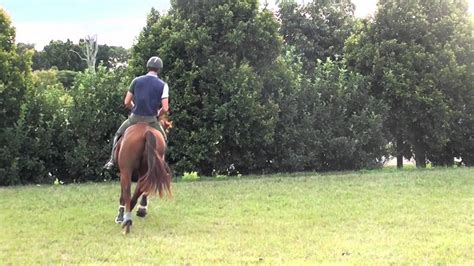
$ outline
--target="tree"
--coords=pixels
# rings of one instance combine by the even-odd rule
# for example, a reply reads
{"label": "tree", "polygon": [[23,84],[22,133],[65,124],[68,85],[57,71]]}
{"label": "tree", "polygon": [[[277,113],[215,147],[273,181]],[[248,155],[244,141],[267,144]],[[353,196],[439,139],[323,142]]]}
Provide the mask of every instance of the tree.
{"label": "tree", "polygon": [[352,25],[355,20],[353,16],[354,10],[354,6],[350,0],[335,1],[329,0],[308,1],[308,3],[299,6],[295,1],[289,1],[281,1],[279,4],[279,18],[281,22],[280,32],[283,36],[285,44],[289,46],[294,46],[301,55],[303,64],[303,70],[307,73],[313,73],[318,59],[325,61],[327,57],[334,58],[342,58],[344,43],[347,37],[349,37],[352,31]]}
{"label": "tree", "polygon": [[128,111],[123,105],[123,98],[126,91],[124,83],[124,70],[109,71],[104,67],[99,67],[95,74],[89,71],[83,73],[79,73],[73,87],[70,91],[72,99],[70,114],[68,118],[67,133],[67,138],[69,141],[69,148],[64,153],[64,157],[67,173],[60,178],[66,182],[76,181],[80,182],[87,181],[97,181],[111,178],[110,176],[103,172],[102,166],[109,157],[111,148],[111,138],[120,125],[125,119]]}
{"label": "tree", "polygon": [[[272,159],[274,166],[280,171],[311,171],[348,170],[381,167],[382,158],[386,153],[386,140],[383,136],[381,123],[386,110],[384,104],[374,97],[368,96],[368,83],[367,78],[357,73],[349,71],[345,68],[345,63],[341,61],[333,61],[329,59],[325,62],[317,62],[314,79],[304,78],[300,73],[298,65],[291,70],[295,89],[284,102],[292,106],[294,110],[289,110],[279,119],[276,146],[277,151]],[[290,54],[288,60],[293,61]]]}
{"label": "tree", "polygon": [[44,47],[42,51],[36,54],[33,59],[33,66],[32,66],[34,70],[46,70],[52,68],[54,65],[59,70],[64,70],[81,71],[87,68],[87,64],[81,60],[81,59],[77,54],[81,53],[81,48],[69,39],[65,42],[59,40],[55,41],[50,41],[50,43]]}
{"label": "tree", "polygon": [[29,52],[30,51],[35,51],[35,46],[34,44],[24,43],[17,43],[16,48],[16,52],[21,55],[22,55]]}
{"label": "tree", "polygon": [[[42,51],[35,51],[33,58],[33,70],[46,70],[55,67],[60,70],[80,72],[88,68],[86,55],[87,53],[87,49],[95,49],[95,44],[93,39],[91,43],[85,39],[81,39],[78,44],[74,44],[72,41],[68,40],[66,42],[60,41],[52,41],[44,47]],[[110,69],[116,68],[121,66],[125,66],[129,57],[127,49],[117,46],[110,46],[103,44],[105,45],[98,45],[98,48],[94,64],[96,68],[101,64]],[[95,52],[91,50],[91,57]],[[93,58],[92,57],[88,60],[92,60],[90,63],[92,64]]]}
{"label": "tree", "polygon": [[87,63],[88,69],[93,73],[95,73],[96,67],[97,58],[97,54],[99,49],[99,46],[97,40],[97,35],[92,35],[94,36],[87,36],[84,41],[83,39],[79,46],[81,47],[82,55],[73,50],[70,51],[76,53],[79,58]]}
{"label": "tree", "polygon": [[20,54],[17,52],[17,48],[15,44],[15,29],[12,27],[10,18],[4,10],[0,8],[0,108],[0,185],[4,185],[17,183],[19,178],[20,160],[20,146],[23,140],[18,132],[17,123],[21,113],[21,107],[26,99],[27,90],[30,80],[31,66],[31,51],[26,51]]}
{"label": "tree", "polygon": [[129,54],[128,50],[122,47],[118,46],[109,46],[105,44],[103,45],[99,45],[98,50],[96,62],[96,67],[102,65],[109,69],[115,69],[123,66],[127,66],[127,62],[129,58]]}
{"label": "tree", "polygon": [[[159,36],[161,34],[161,30],[170,27],[169,23],[171,22],[170,16],[166,16],[162,18],[159,12],[156,9],[152,8],[147,16],[146,24],[140,33],[136,44],[132,48],[129,68],[131,75],[138,75],[144,72],[148,58],[156,52],[159,46],[159,43],[154,41],[155,36]],[[166,23],[168,25],[163,25]]]}
{"label": "tree", "polygon": [[[354,35],[347,41],[345,53],[350,66],[371,78],[371,93],[385,102],[391,108],[384,122],[387,133],[396,147],[400,167],[402,155],[410,157],[413,152],[418,167],[425,167],[427,155],[433,151],[440,152],[448,145],[452,136],[452,112],[458,104],[454,104],[453,95],[461,96],[460,92],[472,91],[467,71],[472,63],[472,55],[469,51],[469,40],[472,44],[472,35],[467,28],[467,1],[452,1],[442,0],[435,6],[429,1],[384,1],[380,0],[373,24],[368,22]],[[445,81],[460,78],[465,80],[455,84]],[[471,36],[460,41],[461,36]],[[461,76],[451,75],[456,73]]]}
{"label": "tree", "polygon": [[465,165],[474,166],[474,63],[474,51],[471,46],[474,42],[474,16],[467,14],[467,1],[461,1],[457,3],[442,2],[439,6],[428,6],[428,20],[435,25],[433,31],[438,40],[443,40],[443,46],[439,50],[434,58],[436,65],[435,79],[436,85],[442,92],[448,107],[448,141],[444,146],[432,148],[428,150],[427,155],[428,159],[435,165],[454,165],[453,157],[460,157]]}
{"label": "tree", "polygon": [[264,85],[260,75],[271,65],[275,63],[280,51],[281,39],[278,35],[278,23],[269,11],[259,11],[257,1],[229,1],[172,1],[172,8],[167,15],[159,17],[157,21],[153,23],[157,16],[149,16],[149,22],[139,38],[137,45],[133,48],[131,65],[134,76],[143,73],[146,60],[153,55],[161,56],[165,65],[163,75],[170,84],[172,118],[177,126],[172,132],[168,158],[178,172],[196,171],[209,176],[214,172],[226,172],[230,165],[234,165],[237,171],[244,173],[256,171],[265,165],[267,146],[271,144],[275,122],[276,106],[272,103],[261,98],[261,92]]}
{"label": "tree", "polygon": [[63,178],[66,172],[66,168],[64,156],[65,151],[69,148],[71,143],[67,135],[67,126],[70,113],[71,98],[57,78],[58,70],[49,70],[45,71],[34,71],[32,77],[32,83],[27,92],[27,98],[21,109],[21,114],[17,124],[18,133],[23,137],[20,147],[20,159],[21,163],[19,169],[20,182],[23,184],[34,183],[52,183],[55,178]]}

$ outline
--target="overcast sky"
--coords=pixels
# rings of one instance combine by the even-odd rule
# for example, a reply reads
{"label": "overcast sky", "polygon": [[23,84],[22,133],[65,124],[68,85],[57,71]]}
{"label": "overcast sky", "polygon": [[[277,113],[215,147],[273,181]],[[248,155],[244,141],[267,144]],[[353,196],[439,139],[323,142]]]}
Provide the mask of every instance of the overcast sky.
{"label": "overcast sky", "polygon": [[[103,44],[121,46],[128,48],[132,46],[145,23],[147,14],[152,7],[160,11],[164,11],[170,9],[170,0],[44,0],[40,1],[24,0],[0,0],[0,6],[6,10],[12,18],[13,24],[16,28],[16,42],[36,43],[36,49],[40,49],[51,40],[64,40],[69,39],[76,43],[82,38],[88,35],[98,34],[99,43]],[[364,17],[375,12],[376,0],[352,0],[356,7],[356,16]],[[474,6],[474,0],[469,0],[471,13]],[[271,6],[275,2],[270,0]]]}

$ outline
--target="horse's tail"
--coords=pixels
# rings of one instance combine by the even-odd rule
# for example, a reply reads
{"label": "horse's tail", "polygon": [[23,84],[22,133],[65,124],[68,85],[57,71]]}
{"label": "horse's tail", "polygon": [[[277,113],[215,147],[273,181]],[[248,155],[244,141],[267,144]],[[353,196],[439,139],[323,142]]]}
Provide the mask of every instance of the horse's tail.
{"label": "horse's tail", "polygon": [[143,191],[148,194],[154,194],[158,191],[160,197],[163,197],[165,191],[171,197],[171,173],[169,168],[165,161],[159,156],[156,150],[156,138],[154,134],[150,131],[145,131],[145,154],[147,162],[148,169],[146,173],[142,178]]}

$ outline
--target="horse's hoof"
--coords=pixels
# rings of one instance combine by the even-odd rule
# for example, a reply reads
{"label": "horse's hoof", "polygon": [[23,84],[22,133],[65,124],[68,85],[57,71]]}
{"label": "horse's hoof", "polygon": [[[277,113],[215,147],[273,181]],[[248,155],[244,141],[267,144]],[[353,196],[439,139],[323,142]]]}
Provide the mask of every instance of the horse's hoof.
{"label": "horse's hoof", "polygon": [[115,219],[115,223],[120,224],[123,222],[123,214],[118,214],[116,218]]}
{"label": "horse's hoof", "polygon": [[132,225],[132,220],[127,220],[123,222],[122,225],[123,230],[123,234],[126,235],[130,233],[130,229]]}
{"label": "horse's hoof", "polygon": [[120,207],[117,215],[115,219],[115,223],[120,224],[123,222],[124,218],[124,208],[122,207]]}
{"label": "horse's hoof", "polygon": [[142,207],[139,207],[136,213],[137,216],[140,217],[144,218],[147,214],[147,209]]}

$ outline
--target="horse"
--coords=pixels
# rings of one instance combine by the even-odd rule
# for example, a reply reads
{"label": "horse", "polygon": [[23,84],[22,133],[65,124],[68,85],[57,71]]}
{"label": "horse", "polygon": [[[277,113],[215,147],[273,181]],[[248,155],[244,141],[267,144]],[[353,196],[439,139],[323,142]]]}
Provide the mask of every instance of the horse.
{"label": "horse", "polygon": [[[128,127],[117,146],[114,154],[120,173],[121,193],[119,210],[115,222],[122,224],[123,234],[128,234],[132,225],[131,212],[135,206],[140,196],[142,196],[139,207],[137,211],[137,216],[141,217],[145,217],[147,213],[147,196],[158,193],[161,199],[166,192],[171,197],[171,172],[169,167],[165,160],[166,142],[164,132],[162,133],[154,128],[150,127],[147,123],[138,123]],[[167,131],[171,128],[172,123],[168,121],[166,117],[162,118],[159,119],[163,129]],[[138,182],[132,198],[131,196],[131,186],[132,180]]]}

